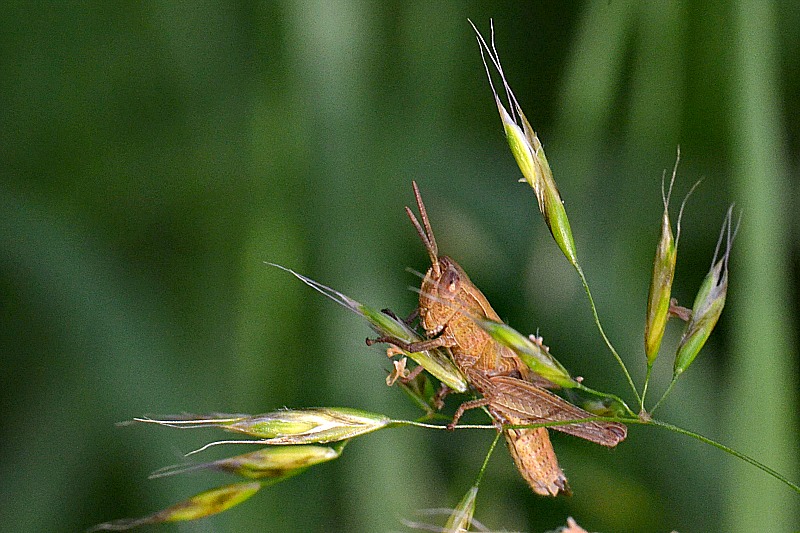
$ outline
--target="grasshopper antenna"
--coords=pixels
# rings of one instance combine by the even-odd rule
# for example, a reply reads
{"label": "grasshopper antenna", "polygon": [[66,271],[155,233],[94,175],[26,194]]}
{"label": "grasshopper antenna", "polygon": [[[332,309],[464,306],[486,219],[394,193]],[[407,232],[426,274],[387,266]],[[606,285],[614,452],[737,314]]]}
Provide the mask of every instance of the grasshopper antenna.
{"label": "grasshopper antenna", "polygon": [[438,262],[438,249],[429,220],[426,209],[421,197],[419,189],[415,181],[412,181],[413,190],[422,221],[421,225],[409,207],[405,208],[407,213],[426,249],[431,260],[434,273],[438,276],[441,274]]}

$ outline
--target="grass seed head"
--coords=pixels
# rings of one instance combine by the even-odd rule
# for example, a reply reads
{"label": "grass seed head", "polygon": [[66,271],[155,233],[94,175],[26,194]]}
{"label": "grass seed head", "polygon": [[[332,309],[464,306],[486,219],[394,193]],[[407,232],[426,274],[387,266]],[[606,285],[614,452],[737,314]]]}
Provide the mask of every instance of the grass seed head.
{"label": "grass seed head", "polygon": [[88,531],[123,531],[144,525],[168,522],[189,521],[198,519],[217,514],[237,505],[253,496],[263,486],[258,482],[243,482],[219,487],[205,491],[179,503],[147,516],[133,519],[122,519],[104,523],[93,527]]}
{"label": "grass seed head", "polygon": [[647,303],[645,330],[645,349],[648,365],[652,365],[658,354],[669,316],[671,293],[677,258],[677,241],[673,234],[668,208],[680,156],[679,150],[678,154],[670,183],[668,191],[665,195],[662,177],[662,187],[663,213],[660,234],[653,263],[653,268]]}
{"label": "grass seed head", "polygon": [[[562,199],[555,182],[541,142],[525,116],[506,80],[494,43],[493,27],[490,47],[474,26],[485,68],[503,126],[508,144],[526,182],[533,188],[539,208],[554,239],[568,260],[574,267],[578,268],[577,254],[569,222]],[[486,54],[499,74],[511,110],[510,114],[503,104],[495,89],[486,59]]]}
{"label": "grass seed head", "polygon": [[342,447],[334,447],[311,445],[298,445],[296,446],[288,446],[270,447],[229,458],[207,463],[208,468],[227,472],[251,479],[272,478],[284,478],[297,474],[311,466],[336,459],[340,456]]}
{"label": "grass seed head", "polygon": [[574,388],[578,383],[572,378],[564,367],[550,354],[549,349],[539,342],[534,342],[511,327],[503,323],[477,317],[471,317],[477,324],[497,342],[512,349],[536,375],[565,388]]}
{"label": "grass seed head", "polygon": [[348,439],[378,430],[389,424],[390,419],[382,415],[349,408],[312,408],[294,410],[288,409],[250,417],[244,417],[221,426],[226,430],[242,433],[262,439],[265,444],[291,445],[335,442]]}
{"label": "grass seed head", "polygon": [[464,496],[446,522],[442,531],[446,533],[463,533],[469,531],[473,519],[478,488],[474,485]]}
{"label": "grass seed head", "polygon": [[[728,286],[728,262],[732,244],[739,226],[733,227],[732,215],[733,205],[728,210],[721,231],[710,270],[704,279],[694,301],[691,317],[687,324],[677,350],[673,374],[675,378],[687,369],[697,356],[707,340],[717,323],[725,304]],[[721,258],[717,259],[722,241],[727,235],[726,248]]]}

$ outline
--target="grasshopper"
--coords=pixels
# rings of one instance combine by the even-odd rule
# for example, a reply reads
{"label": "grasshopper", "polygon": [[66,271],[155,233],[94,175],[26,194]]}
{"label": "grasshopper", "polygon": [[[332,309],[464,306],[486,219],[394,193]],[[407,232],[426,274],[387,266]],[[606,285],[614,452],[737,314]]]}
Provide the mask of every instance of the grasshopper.
{"label": "grasshopper", "polygon": [[[522,425],[540,422],[577,420],[591,418],[592,414],[569,403],[546,389],[551,383],[533,374],[521,359],[509,348],[498,343],[479,327],[471,317],[480,317],[499,322],[500,318],[481,291],[474,285],[461,267],[449,257],[440,255],[417,184],[412,182],[421,222],[407,206],[406,211],[429,255],[431,263],[421,285],[418,312],[421,327],[426,331],[427,339],[411,345],[387,338],[375,340],[394,344],[412,353],[439,347],[448,348],[456,365],[470,384],[483,397],[461,403],[448,427],[452,429],[466,410],[485,406],[497,426]],[[509,450],[518,469],[533,491],[538,494],[555,496],[560,492],[570,493],[567,480],[559,465],[546,428],[503,429]],[[612,448],[626,438],[627,427],[617,422],[589,421],[552,427],[557,430]]]}

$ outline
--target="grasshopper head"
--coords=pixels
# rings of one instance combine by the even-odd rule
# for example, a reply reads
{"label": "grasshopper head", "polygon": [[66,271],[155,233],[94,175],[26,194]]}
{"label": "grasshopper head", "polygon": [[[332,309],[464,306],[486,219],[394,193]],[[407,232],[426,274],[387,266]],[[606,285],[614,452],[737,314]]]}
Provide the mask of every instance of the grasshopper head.
{"label": "grasshopper head", "polygon": [[466,273],[455,261],[446,256],[438,256],[438,250],[423,201],[416,183],[412,182],[418,208],[420,213],[421,224],[407,206],[406,212],[414,225],[431,259],[431,266],[426,273],[420,289],[419,311],[422,324],[427,332],[439,332],[461,310],[482,314],[480,309],[472,309],[463,296],[466,289],[475,289]]}
{"label": "grasshopper head", "polygon": [[447,256],[440,256],[427,272],[421,286],[419,304],[420,319],[425,330],[429,333],[437,333],[462,310],[473,311],[469,309],[465,309],[464,288],[473,286],[467,275],[459,265]]}

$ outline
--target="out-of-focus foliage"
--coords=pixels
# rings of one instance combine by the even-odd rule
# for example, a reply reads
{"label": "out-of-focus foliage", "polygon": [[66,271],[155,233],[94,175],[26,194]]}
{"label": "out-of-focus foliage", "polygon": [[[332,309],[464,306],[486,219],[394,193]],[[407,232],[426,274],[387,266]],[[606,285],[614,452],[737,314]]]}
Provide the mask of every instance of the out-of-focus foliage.
{"label": "out-of-focus foliage", "polygon": [[[419,281],[404,268],[425,269],[428,260],[401,208],[413,202],[410,179],[420,182],[442,252],[457,259],[507,322],[519,331],[540,333],[571,374],[591,377],[592,386],[626,395],[625,383],[596,331],[578,279],[548,235],[529,187],[515,183],[520,173],[508,151],[468,17],[485,31],[492,16],[503,68],[546,150],[605,329],[641,384],[645,367],[641,339],[652,258],[662,212],[660,180],[680,143],[682,158],[674,195],[705,177],[685,212],[673,296],[688,307],[706,273],[725,208],[734,200],[744,215],[731,261],[728,301],[717,330],[658,415],[738,448],[797,481],[797,374],[798,170],[800,144],[800,14],[792,2],[614,2],[579,3],[338,1],[306,2],[6,3],[0,23],[0,406],[0,525],[8,531],[74,531],[115,518],[143,515],[230,479],[203,473],[148,480],[147,473],[176,462],[199,443],[193,433],[113,424],[148,412],[265,412],[279,408],[337,405],[407,417],[417,413],[399,389],[385,386],[386,354],[363,344],[370,332],[360,320],[263,261],[286,264],[373,307],[410,313]],[[476,500],[475,517],[492,529],[548,530],[573,517],[591,531],[787,531],[799,524],[797,495],[758,470],[695,441],[635,426],[626,441],[612,452],[559,434],[552,439],[576,495],[568,499],[540,499],[528,491],[503,450],[492,459]],[[455,506],[472,484],[493,434],[396,429],[358,439],[342,458],[260,492],[245,505],[183,527],[182,531],[381,531],[401,528],[399,519],[429,506]],[[655,398],[667,383],[681,326],[669,323],[648,395]],[[211,450],[197,460],[210,461],[225,455]]]}

